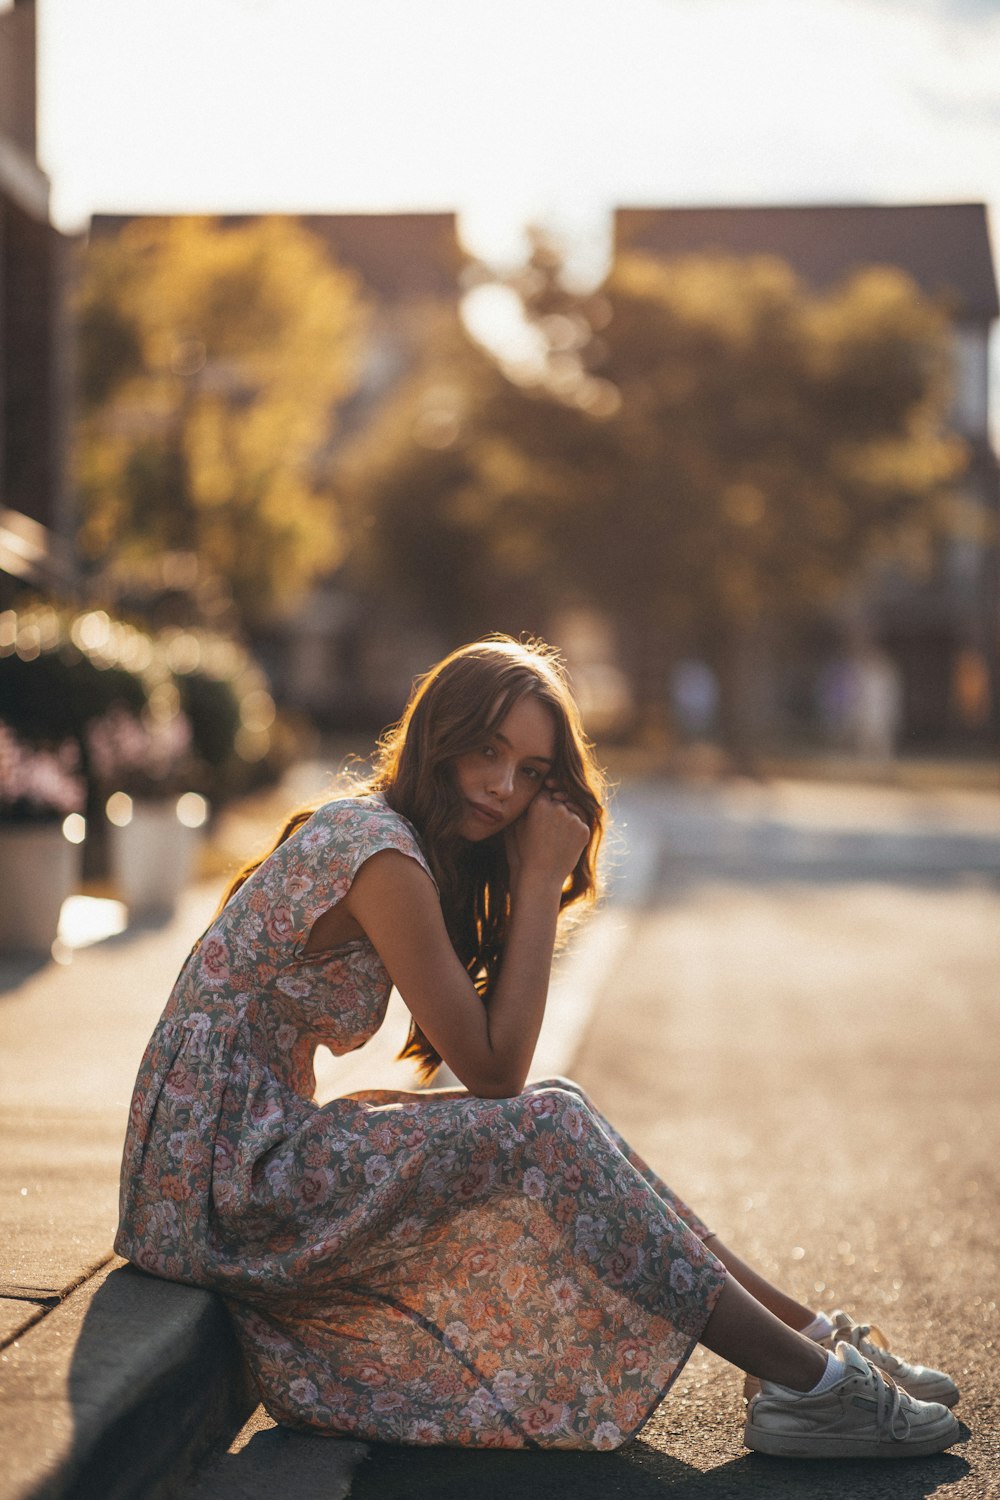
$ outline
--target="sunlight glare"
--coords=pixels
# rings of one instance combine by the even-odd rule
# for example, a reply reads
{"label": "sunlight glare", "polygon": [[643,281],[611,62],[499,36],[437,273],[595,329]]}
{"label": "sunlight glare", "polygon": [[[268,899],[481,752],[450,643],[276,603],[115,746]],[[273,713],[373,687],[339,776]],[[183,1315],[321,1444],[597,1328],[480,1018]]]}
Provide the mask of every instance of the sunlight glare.
{"label": "sunlight glare", "polygon": [[513,289],[496,283],[489,283],[472,288],[462,299],[462,318],[467,329],[475,340],[502,359],[504,363],[536,370],[540,378],[545,362],[546,342],[541,331],[526,320],[519,296]]}

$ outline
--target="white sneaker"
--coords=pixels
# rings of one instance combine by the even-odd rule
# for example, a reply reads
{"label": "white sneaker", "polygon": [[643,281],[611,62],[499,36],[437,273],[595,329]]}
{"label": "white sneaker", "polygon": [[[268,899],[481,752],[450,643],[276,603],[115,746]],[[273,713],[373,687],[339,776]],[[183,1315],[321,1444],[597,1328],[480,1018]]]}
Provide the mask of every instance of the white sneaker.
{"label": "white sneaker", "polygon": [[831,1458],[840,1457],[889,1458],[930,1455],[948,1447],[959,1437],[959,1423],[948,1409],[940,1404],[916,1400],[901,1390],[852,1345],[841,1341],[834,1352],[845,1368],[843,1377],[821,1395],[802,1394],[765,1381],[748,1406],[744,1440],[748,1448],[775,1456]]}
{"label": "white sneaker", "polygon": [[834,1326],[832,1334],[820,1342],[821,1346],[833,1351],[840,1340],[849,1343],[910,1395],[922,1401],[936,1402],[951,1407],[959,1400],[959,1390],[954,1381],[944,1372],[908,1362],[890,1352],[888,1341],[875,1325],[857,1323],[845,1312],[838,1310],[825,1315]]}

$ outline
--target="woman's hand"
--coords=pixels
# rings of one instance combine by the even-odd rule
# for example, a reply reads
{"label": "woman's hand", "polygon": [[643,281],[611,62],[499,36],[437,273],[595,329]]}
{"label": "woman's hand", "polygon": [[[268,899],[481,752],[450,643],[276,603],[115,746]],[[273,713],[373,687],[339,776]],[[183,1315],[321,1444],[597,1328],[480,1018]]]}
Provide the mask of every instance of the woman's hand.
{"label": "woman's hand", "polygon": [[524,813],[506,832],[506,845],[513,889],[527,875],[558,883],[560,889],[576,865],[590,837],[590,829],[579,808],[572,804],[554,781],[549,780],[533,799]]}

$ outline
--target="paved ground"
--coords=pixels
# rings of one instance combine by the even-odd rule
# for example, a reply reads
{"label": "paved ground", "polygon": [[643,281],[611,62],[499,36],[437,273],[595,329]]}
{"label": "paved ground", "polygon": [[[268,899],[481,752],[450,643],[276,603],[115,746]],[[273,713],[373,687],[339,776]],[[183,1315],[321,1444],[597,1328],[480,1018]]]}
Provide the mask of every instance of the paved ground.
{"label": "paved ground", "polygon": [[[998,1279],[998,1031],[995,1009],[1000,997],[1000,799],[995,794],[779,784],[697,792],[648,787],[628,794],[635,848],[585,978],[611,974],[587,1034],[577,1037],[568,984],[552,1006],[551,1057],[576,1049],[575,1073],[600,1104],[729,1241],[807,1298],[876,1319],[903,1349],[941,1363],[962,1381],[969,1441],[949,1456],[893,1467],[795,1465],[751,1457],[742,1449],[738,1377],[707,1355],[697,1354],[639,1440],[614,1456],[504,1456],[373,1448],[353,1478],[355,1500],[433,1500],[551,1495],[707,1496],[948,1495],[950,1500],[1000,1496],[995,1322]],[[124,1117],[138,1056],[185,950],[212,910],[215,887],[189,891],[174,922],[138,927],[75,954],[69,966],[0,963],[0,1238],[3,1248],[0,1344],[6,1343],[107,1257],[115,1218],[117,1171]],[[260,1419],[191,1493],[215,1499],[256,1494],[340,1500],[352,1462],[341,1444],[279,1435]],[[323,1077],[329,1092],[390,1076],[393,1032]],[[234,849],[256,841],[277,809],[252,809],[228,832]]]}
{"label": "paved ground", "polygon": [[[899,1464],[809,1464],[755,1457],[743,1449],[739,1377],[700,1350],[638,1440],[612,1455],[501,1455],[373,1447],[354,1475],[351,1500],[512,1500],[516,1497],[692,1497],[697,1500],[892,1496],[981,1500],[1000,1495],[1000,1379],[996,1366],[1000,1185],[996,1148],[1000,1111],[1000,799],[996,795],[778,784],[699,792],[650,788],[630,794],[630,815],[655,863],[642,906],[620,909],[624,941],[595,1015],[577,1050],[574,1072],[599,1104],[732,1245],[814,1305],[843,1306],[884,1326],[898,1348],[949,1369],[962,1384],[967,1441],[947,1455]],[[259,1494],[338,1499],[343,1489],[330,1481],[330,1441],[280,1434],[259,1418],[191,1492],[215,1500]]]}

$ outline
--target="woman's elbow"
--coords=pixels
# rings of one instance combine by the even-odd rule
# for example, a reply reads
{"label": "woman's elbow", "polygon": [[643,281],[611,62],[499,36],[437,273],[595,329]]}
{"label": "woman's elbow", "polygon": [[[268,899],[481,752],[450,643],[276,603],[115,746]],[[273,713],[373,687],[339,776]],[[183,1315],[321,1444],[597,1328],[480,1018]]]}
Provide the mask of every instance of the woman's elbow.
{"label": "woman's elbow", "polygon": [[520,1088],[512,1086],[508,1087],[498,1085],[470,1091],[479,1097],[497,1100],[516,1097],[522,1092],[523,1084]]}
{"label": "woman's elbow", "polygon": [[461,1079],[469,1093],[481,1098],[499,1099],[516,1097],[522,1092],[526,1081],[526,1074],[499,1073],[493,1074],[484,1073]]}

